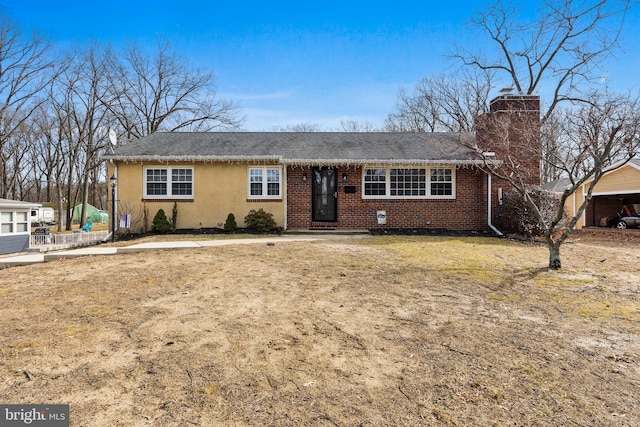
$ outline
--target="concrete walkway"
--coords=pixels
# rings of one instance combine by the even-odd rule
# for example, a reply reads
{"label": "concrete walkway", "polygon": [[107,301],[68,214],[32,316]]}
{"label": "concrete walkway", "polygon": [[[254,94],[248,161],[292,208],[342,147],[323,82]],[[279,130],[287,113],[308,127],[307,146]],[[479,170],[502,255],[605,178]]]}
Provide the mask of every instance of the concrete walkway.
{"label": "concrete walkway", "polygon": [[355,237],[343,235],[297,235],[285,235],[261,238],[247,238],[192,241],[173,241],[140,243],[121,247],[99,246],[82,247],[77,249],[53,251],[44,253],[23,253],[0,258],[0,269],[8,267],[28,265],[61,259],[95,255],[111,255],[127,253],[134,253],[146,251],[180,249],[196,248],[243,244],[258,244],[271,245],[279,243],[322,240],[340,237]]}

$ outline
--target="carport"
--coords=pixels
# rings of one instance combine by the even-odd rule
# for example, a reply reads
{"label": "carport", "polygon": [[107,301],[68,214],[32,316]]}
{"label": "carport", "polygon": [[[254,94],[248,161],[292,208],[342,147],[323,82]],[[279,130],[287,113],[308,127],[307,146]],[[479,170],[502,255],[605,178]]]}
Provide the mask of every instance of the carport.
{"label": "carport", "polygon": [[[607,171],[595,186],[592,195],[592,199],[586,209],[582,219],[577,223],[577,228],[599,226],[603,217],[615,218],[620,213],[624,212],[624,215],[629,215],[634,212],[640,212],[640,158],[635,158],[627,163],[615,165]],[[579,204],[588,188],[591,181],[587,182],[575,192],[575,203],[569,203],[575,214],[575,206]],[[626,207],[626,212],[623,211]]]}
{"label": "carport", "polygon": [[[629,194],[621,193],[620,194],[604,195],[597,195],[593,197],[586,210],[584,226],[588,227],[593,226],[599,226],[601,219],[605,217],[614,218],[623,213],[624,210],[632,208],[635,213],[640,212],[640,193],[633,193]],[[630,215],[633,213],[626,211],[624,215]]]}

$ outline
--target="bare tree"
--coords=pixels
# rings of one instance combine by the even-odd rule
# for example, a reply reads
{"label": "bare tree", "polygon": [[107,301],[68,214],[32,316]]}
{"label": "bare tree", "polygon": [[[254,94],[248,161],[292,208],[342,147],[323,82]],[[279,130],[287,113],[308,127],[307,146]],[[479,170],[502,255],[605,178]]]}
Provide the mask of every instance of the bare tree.
{"label": "bare tree", "polygon": [[[339,127],[335,130],[338,132],[370,132],[381,131],[372,123],[367,121],[347,120],[342,120]],[[302,122],[297,124],[284,126],[285,127],[274,127],[273,131],[280,132],[323,132],[322,128],[319,124],[310,122]]]}
{"label": "bare tree", "polygon": [[[453,56],[467,66],[479,70],[495,72],[497,78],[505,77],[519,95],[529,96],[542,91],[549,94],[542,116],[536,115],[537,126],[523,126],[532,115],[524,114],[500,115],[486,116],[477,123],[477,131],[484,141],[492,140],[494,146],[479,146],[479,155],[494,150],[498,158],[485,159],[485,168],[493,175],[508,182],[522,196],[537,220],[549,250],[549,268],[561,268],[560,247],[574,229],[591,198],[592,191],[602,175],[616,161],[628,161],[637,151],[639,123],[637,100],[593,93],[601,76],[600,66],[613,55],[618,47],[618,37],[631,2],[626,0],[615,2],[603,0],[548,0],[535,21],[521,23],[517,21],[517,5],[499,0],[472,22],[493,48],[490,56],[460,48]],[[550,218],[533,195],[536,191],[532,185],[540,180],[540,159],[544,178],[563,176],[569,178],[571,183],[561,196],[555,213]],[[589,185],[585,199],[580,201],[574,216],[564,222],[566,200],[587,180]],[[560,111],[560,105],[568,105],[567,109]]]}
{"label": "bare tree", "polygon": [[215,79],[213,73],[194,69],[183,59],[171,51],[168,43],[158,43],[156,53],[151,57],[135,45],[131,45],[120,55],[111,54],[110,89],[110,101],[105,104],[114,116],[123,130],[125,138],[129,140],[147,135],[159,131],[210,131],[217,128],[237,128],[243,120],[239,115],[239,108],[235,103],[220,99],[216,93]]}
{"label": "bare tree", "polygon": [[[28,141],[24,121],[18,120],[22,123],[18,128],[14,128],[11,133],[6,136],[6,143],[2,152],[1,158],[4,166],[3,185],[7,191],[7,195],[14,199],[25,200],[28,189],[24,187],[29,185],[28,169],[25,164],[25,159],[27,159],[28,145]],[[14,114],[13,119],[17,118]]]}
{"label": "bare tree", "polygon": [[485,56],[481,53],[460,49],[452,56],[464,64],[479,69],[497,73],[497,77],[505,76],[518,94],[531,95],[543,90],[543,85],[550,88],[549,100],[540,120],[544,124],[559,104],[567,102],[587,102],[594,83],[601,79],[602,73],[599,67],[606,60],[610,58],[618,47],[618,37],[630,4],[630,0],[609,1],[547,0],[537,19],[533,22],[516,22],[518,6],[506,0],[499,0],[471,22],[487,39],[493,56]]}
{"label": "bare tree", "polygon": [[54,200],[54,187],[57,182],[56,175],[59,166],[63,165],[62,161],[63,157],[58,149],[59,144],[56,138],[57,129],[60,123],[56,120],[57,114],[52,107],[52,103],[49,101],[42,105],[34,114],[30,122],[30,126],[32,131],[32,137],[30,145],[30,159],[34,166],[34,174],[37,180],[44,186],[44,198],[41,194],[43,189],[38,186],[36,200],[49,202]]}
{"label": "bare tree", "polygon": [[[545,91],[545,107],[541,119],[543,158],[569,154],[564,148],[554,113],[563,103],[571,106],[589,101],[589,94],[602,78],[601,65],[615,53],[618,46],[618,37],[630,4],[629,0],[615,2],[603,0],[547,0],[534,21],[518,21],[518,4],[504,0],[497,0],[491,7],[481,12],[471,23],[487,41],[489,55],[463,48],[458,49],[451,57],[462,65],[462,72],[447,77],[423,78],[411,94],[400,90],[395,112],[388,115],[385,125],[387,130],[417,132],[428,131],[473,131],[474,119],[486,109],[489,91],[494,89],[495,81],[506,78],[507,91],[514,91],[521,95],[532,95]],[[563,172],[553,169],[552,162],[543,162],[542,181],[547,182],[558,177]]]}
{"label": "bare tree", "polygon": [[320,125],[314,123],[308,122],[305,122],[293,125],[288,125],[284,127],[275,128],[274,131],[283,132],[317,132],[321,131]]}
{"label": "bare tree", "polygon": [[567,109],[556,109],[547,119],[541,127],[540,136],[540,140],[542,148],[542,157],[540,178],[542,183],[548,183],[564,177],[564,171],[556,167],[557,159],[569,160],[568,158],[571,154],[569,148],[571,144],[568,141],[569,135],[565,134],[564,123],[564,118],[569,115],[571,110]]}
{"label": "bare tree", "polygon": [[382,131],[375,124],[368,121],[348,120],[342,120],[340,123],[340,131],[345,132],[373,132]]}
{"label": "bare tree", "polygon": [[[69,169],[75,169],[75,148],[70,141],[71,136],[68,111],[68,97],[63,88],[53,85],[49,89],[49,98],[46,104],[43,104],[41,113],[34,117],[33,124],[37,137],[36,144],[41,170],[40,174],[45,176],[47,183],[47,200],[53,200],[54,191],[56,197],[58,214],[57,231],[62,231],[63,221],[67,226],[70,210],[73,206],[75,202],[69,199],[71,194],[75,194],[73,190],[75,182],[70,180],[73,174]],[[62,93],[56,93],[55,89],[62,89]],[[64,204],[66,200],[68,204],[66,211]]]}
{"label": "bare tree", "polygon": [[[0,15],[0,171],[0,197],[7,197],[10,192],[15,193],[15,188],[10,188],[17,182],[9,177],[15,174],[11,173],[10,157],[16,160],[15,155],[16,143],[20,138],[20,130],[43,99],[38,96],[51,80],[53,74],[52,69],[52,61],[50,57],[50,46],[35,34],[30,38],[24,38],[17,25],[7,18]],[[13,168],[20,168],[19,163],[13,163]]]}
{"label": "bare tree", "polygon": [[[66,151],[68,164],[67,197],[70,203],[69,212],[76,199],[73,190],[73,183],[79,183],[79,193],[82,197],[82,211],[80,217],[80,225],[83,225],[86,218],[86,205],[91,197],[90,193],[96,190],[96,181],[101,163],[100,154],[104,150],[110,116],[105,104],[110,102],[107,83],[107,63],[108,51],[95,45],[86,50],[72,53],[67,61],[69,65],[58,81],[60,96],[58,108],[61,112],[61,126],[65,131]],[[66,227],[71,230],[72,215],[68,214]]]}
{"label": "bare tree", "polygon": [[415,87],[413,93],[409,94],[404,90],[399,91],[395,112],[389,114],[385,122],[385,130],[395,132],[429,132],[442,131],[461,132],[473,130],[475,117],[486,111],[490,92],[492,88],[492,73],[483,71],[463,70],[459,76],[442,76],[423,78]]}
{"label": "bare tree", "polygon": [[[570,183],[563,193],[551,217],[534,195],[538,171],[536,166],[541,154],[537,124],[537,112],[522,112],[484,115],[478,122],[479,145],[468,144],[484,161],[484,168],[494,176],[505,181],[523,197],[536,219],[549,249],[549,268],[556,269],[561,268],[560,248],[573,230],[591,199],[593,189],[608,168],[615,164],[627,162],[637,154],[640,147],[640,101],[626,96],[593,93],[579,110],[567,110],[558,123],[560,130],[566,137],[563,141],[565,152],[557,156],[551,155],[544,160],[569,178]],[[576,214],[566,220],[566,201],[579,187],[588,182],[585,199],[577,201]]]}

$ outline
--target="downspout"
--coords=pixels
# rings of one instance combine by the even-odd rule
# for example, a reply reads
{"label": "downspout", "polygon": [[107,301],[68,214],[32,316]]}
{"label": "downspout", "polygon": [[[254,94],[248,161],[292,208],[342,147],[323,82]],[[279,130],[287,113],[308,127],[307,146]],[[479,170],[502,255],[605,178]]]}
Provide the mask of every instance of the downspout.
{"label": "downspout", "polygon": [[505,237],[503,233],[495,227],[492,223],[492,195],[491,197],[492,191],[492,178],[490,173],[487,173],[488,178],[488,182],[487,215],[487,220],[488,225],[493,232],[500,237]]}
{"label": "downspout", "polygon": [[283,230],[287,231],[288,225],[288,175],[287,171],[288,171],[287,165],[283,165],[283,192],[282,196],[284,201],[284,219]]}
{"label": "downspout", "polygon": [[[115,212],[113,213],[116,219],[116,226],[114,230],[113,229],[114,234],[119,227],[119,223],[117,213],[118,215],[118,203],[117,203],[119,199],[119,187],[120,186],[116,185],[115,190]],[[114,175],[117,179],[119,178],[118,173],[118,164],[114,162]]]}

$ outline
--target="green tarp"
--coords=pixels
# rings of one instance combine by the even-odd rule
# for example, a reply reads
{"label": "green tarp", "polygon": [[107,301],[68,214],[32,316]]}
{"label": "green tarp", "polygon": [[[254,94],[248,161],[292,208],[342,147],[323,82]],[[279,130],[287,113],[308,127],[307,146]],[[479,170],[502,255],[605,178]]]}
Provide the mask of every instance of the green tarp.
{"label": "green tarp", "polygon": [[102,210],[92,214],[89,218],[92,222],[97,223],[108,223],[109,219],[109,215],[108,211],[104,211]]}
{"label": "green tarp", "polygon": [[[109,219],[108,211],[100,210],[89,204],[86,204],[86,215],[87,221],[91,221],[95,223],[108,223]],[[74,207],[73,212],[73,223],[79,223],[82,210],[82,204],[79,204]]]}

